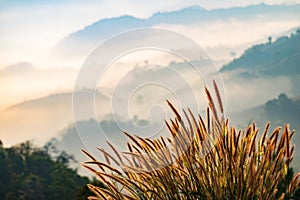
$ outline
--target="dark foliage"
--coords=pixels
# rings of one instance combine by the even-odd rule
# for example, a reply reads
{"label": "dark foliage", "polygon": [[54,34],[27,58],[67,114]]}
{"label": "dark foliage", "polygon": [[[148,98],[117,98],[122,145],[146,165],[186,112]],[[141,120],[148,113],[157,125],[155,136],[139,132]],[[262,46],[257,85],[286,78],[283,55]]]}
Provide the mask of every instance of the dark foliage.
{"label": "dark foliage", "polygon": [[58,152],[51,143],[47,144],[44,148],[36,148],[29,142],[25,142],[15,146],[6,149],[0,143],[0,199],[7,200],[45,200],[62,199],[66,200],[70,199],[85,199],[90,194],[86,194],[88,190],[84,188],[89,181],[88,177],[83,177],[77,174],[76,170],[69,168],[70,162],[74,162],[73,157],[64,152]]}

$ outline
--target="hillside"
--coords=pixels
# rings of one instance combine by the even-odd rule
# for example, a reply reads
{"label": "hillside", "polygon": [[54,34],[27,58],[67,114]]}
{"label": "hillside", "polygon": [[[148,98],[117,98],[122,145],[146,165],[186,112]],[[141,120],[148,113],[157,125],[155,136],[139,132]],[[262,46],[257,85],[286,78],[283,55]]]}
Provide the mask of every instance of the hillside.
{"label": "hillside", "polygon": [[272,127],[281,126],[286,123],[290,124],[292,129],[296,129],[297,133],[300,129],[300,98],[291,98],[282,92],[277,98],[270,99],[263,104],[234,114],[233,113],[231,117],[234,122],[240,126],[244,125],[245,127],[249,123],[255,121],[262,128],[267,121],[272,122]]}
{"label": "hillside", "polygon": [[300,47],[299,49],[300,41],[300,29],[293,34],[289,37],[285,36],[279,38],[273,43],[269,37],[269,42],[262,44],[255,45],[251,48],[245,51],[243,55],[224,66],[221,70],[221,72],[225,72],[236,71],[240,75],[242,75],[246,77],[250,76],[265,75],[275,76],[284,75],[300,75]]}

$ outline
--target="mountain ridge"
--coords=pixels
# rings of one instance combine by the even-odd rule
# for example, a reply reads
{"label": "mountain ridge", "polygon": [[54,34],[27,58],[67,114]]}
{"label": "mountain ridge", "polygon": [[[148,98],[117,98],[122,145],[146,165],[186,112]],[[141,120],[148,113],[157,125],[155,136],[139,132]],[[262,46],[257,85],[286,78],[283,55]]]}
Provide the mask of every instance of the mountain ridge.
{"label": "mountain ridge", "polygon": [[293,75],[300,74],[299,66],[300,60],[300,51],[297,44],[300,44],[300,28],[296,32],[291,34],[291,36],[284,36],[280,37],[275,41],[273,42],[271,37],[269,37],[269,42],[260,44],[257,44],[246,50],[242,56],[238,58],[223,66],[220,71],[221,72],[239,71],[237,75],[245,76],[245,77],[261,75]]}
{"label": "mountain ridge", "polygon": [[280,19],[280,17],[285,16],[286,18],[293,19],[296,17],[300,20],[300,13],[298,14],[300,8],[300,4],[290,5],[276,5],[258,4],[244,7],[223,8],[210,10],[207,10],[199,6],[192,6],[174,11],[164,12],[158,12],[147,18],[139,18],[134,16],[126,15],[110,18],[101,19],[84,27],[84,28],[71,33],[69,35],[58,42],[57,47],[61,47],[65,45],[70,45],[71,41],[80,39],[86,41],[93,41],[94,37],[104,39],[108,37],[130,29],[155,26],[161,24],[189,24],[199,22],[206,22],[220,20],[244,19],[248,20],[254,17],[263,20],[270,18],[276,18]]}

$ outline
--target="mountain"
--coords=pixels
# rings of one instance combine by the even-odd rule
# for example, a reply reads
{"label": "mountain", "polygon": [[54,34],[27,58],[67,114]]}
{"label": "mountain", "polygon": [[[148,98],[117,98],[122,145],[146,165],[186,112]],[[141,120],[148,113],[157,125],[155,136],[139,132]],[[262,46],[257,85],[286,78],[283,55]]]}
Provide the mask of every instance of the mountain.
{"label": "mountain", "polygon": [[[76,124],[72,124],[61,131],[60,134],[50,140],[60,151],[65,151],[69,154],[74,155],[79,165],[89,159],[81,152],[81,149],[84,149],[91,153],[99,158],[103,159],[102,153],[96,149],[98,148],[102,148],[109,152],[113,153],[110,148],[107,144],[107,140],[108,141],[115,146],[115,147],[123,152],[127,150],[126,143],[130,140],[122,133],[125,131],[131,134],[135,134],[141,137],[152,137],[157,133],[156,129],[152,127],[146,128],[146,132],[133,132],[133,130],[137,130],[136,123],[142,125],[148,122],[144,120],[137,119],[133,122],[129,121],[117,121],[112,117],[107,117],[109,118],[100,121],[92,120],[94,119],[78,121],[77,120]],[[87,175],[87,171],[83,168],[79,168],[79,172],[82,174]],[[163,130],[166,131],[166,126]],[[78,168],[78,165],[73,166]],[[158,134],[159,136],[164,134]]]}
{"label": "mountain", "polygon": [[[269,22],[278,23],[277,26],[280,27],[282,22],[295,22],[300,21],[300,5],[273,5],[259,4],[245,7],[238,7],[221,9],[209,10],[204,9],[198,6],[193,6],[176,11],[166,12],[158,12],[148,18],[142,19],[132,16],[125,15],[118,17],[102,19],[80,30],[70,34],[58,43],[55,49],[58,53],[66,53],[66,55],[71,53],[88,52],[106,39],[122,32],[137,28],[148,27],[165,27],[186,34],[191,35],[190,31],[194,30],[198,26],[202,32],[209,31],[212,38],[213,34],[225,32],[223,33],[229,35],[222,27],[222,22],[226,22],[228,24],[224,27],[230,27],[237,22],[247,23],[244,25],[249,27],[250,22],[260,22],[258,23]],[[198,38],[194,38],[192,39],[207,40],[201,34]],[[241,29],[241,24],[239,23],[236,28]],[[178,25],[186,28],[184,29],[178,28]],[[256,28],[261,31],[259,27]],[[292,27],[288,26],[287,29]]]}
{"label": "mountain", "polygon": [[[278,126],[282,126],[286,123],[290,123],[291,129],[296,129],[297,132],[300,131],[300,98],[292,98],[288,97],[285,93],[280,93],[277,98],[273,98],[258,106],[250,108],[240,112],[234,113],[231,116],[232,121],[240,127],[245,126],[250,123],[254,121],[262,128],[268,121],[272,122],[272,127],[274,128]],[[300,138],[300,134],[296,134],[299,135],[299,140]]]}
{"label": "mountain", "polygon": [[220,20],[228,20],[233,19],[248,20],[259,17],[261,20],[265,20],[273,18],[283,18],[281,17],[289,18],[292,16],[298,16],[298,12],[300,5],[287,6],[285,5],[269,5],[262,3],[263,4],[252,5],[244,7],[239,7],[225,8],[210,10],[206,10],[198,6],[193,6],[176,11],[168,12],[157,13],[148,19],[152,25],[163,23],[172,24],[189,24],[203,22],[208,22]]}
{"label": "mountain", "polygon": [[[229,106],[229,110],[235,112],[260,105],[277,95],[284,93],[293,98],[298,98],[300,95],[300,90],[299,86],[300,82],[300,52],[299,48],[300,40],[300,32],[299,30],[288,36],[284,36],[280,37],[276,40],[272,41],[272,38],[269,38],[269,42],[255,45],[248,49],[240,56],[222,67],[220,72],[224,81],[225,90],[231,104]],[[237,96],[240,98],[233,98]]]}
{"label": "mountain", "polygon": [[251,76],[264,75],[274,76],[289,75],[300,75],[300,50],[299,46],[300,42],[300,28],[296,32],[289,37],[284,35],[273,42],[271,36],[268,43],[255,45],[251,48],[245,51],[243,55],[239,58],[235,59],[231,62],[223,67],[220,71],[225,72],[236,71],[240,75],[247,77]]}
{"label": "mountain", "polygon": [[[0,111],[0,138],[4,138],[7,146],[18,143],[19,141],[32,140],[39,144],[46,142],[50,138],[55,136],[64,128],[69,124],[71,124],[74,120],[72,104],[72,93],[62,93],[58,94],[55,94],[41,98],[31,100],[20,103],[10,107],[4,110]],[[101,108],[101,115],[104,116],[109,113],[109,100],[107,96],[99,92],[97,92],[95,96],[95,102],[97,106]],[[81,99],[83,107],[87,106],[86,96],[80,94],[84,92],[84,91],[77,93],[77,97]],[[82,110],[80,120],[90,119],[90,115]]]}

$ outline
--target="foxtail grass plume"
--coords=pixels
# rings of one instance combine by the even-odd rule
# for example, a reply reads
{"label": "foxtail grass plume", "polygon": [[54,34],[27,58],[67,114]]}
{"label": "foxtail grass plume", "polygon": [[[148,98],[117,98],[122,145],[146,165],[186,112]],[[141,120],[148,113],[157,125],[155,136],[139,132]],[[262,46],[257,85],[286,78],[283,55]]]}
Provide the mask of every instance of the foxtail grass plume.
{"label": "foxtail grass plume", "polygon": [[[106,186],[101,188],[91,185],[87,185],[94,194],[89,200],[104,199],[129,200],[133,199],[146,200],[155,199],[169,200],[180,199],[184,200],[203,199],[235,199],[239,200],[258,199],[264,200],[279,199],[300,199],[300,173],[296,174],[291,181],[287,181],[288,175],[291,171],[290,164],[293,158],[294,147],[291,143],[291,139],[294,133],[286,124],[283,129],[277,128],[271,132],[269,131],[270,123],[268,123],[263,131],[259,131],[255,124],[250,124],[246,130],[239,130],[229,125],[228,120],[224,120],[223,114],[224,110],[220,94],[216,83],[214,81],[214,89],[216,96],[217,106],[210,91],[205,87],[205,91],[208,99],[208,106],[205,120],[199,115],[195,116],[190,109],[184,110],[182,115],[168,100],[167,102],[174,113],[175,118],[165,122],[170,134],[169,138],[150,139],[124,133],[132,141],[127,144],[128,152],[118,152],[109,142],[113,155],[99,148],[105,158],[105,162],[97,160],[94,156],[83,150],[90,160],[82,165],[92,172]],[[115,165],[121,166],[119,170]]]}

